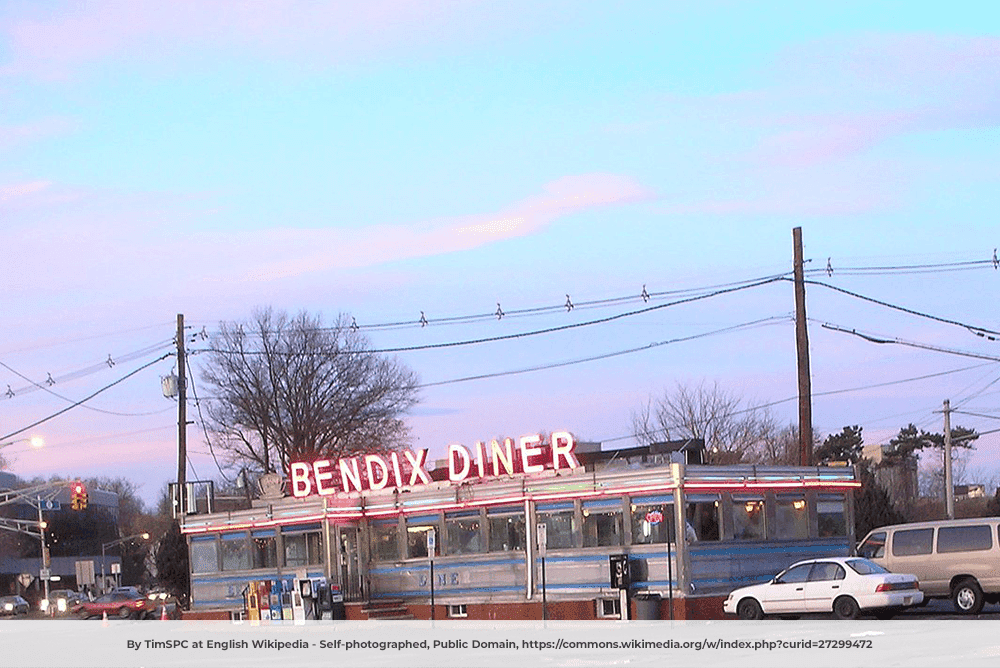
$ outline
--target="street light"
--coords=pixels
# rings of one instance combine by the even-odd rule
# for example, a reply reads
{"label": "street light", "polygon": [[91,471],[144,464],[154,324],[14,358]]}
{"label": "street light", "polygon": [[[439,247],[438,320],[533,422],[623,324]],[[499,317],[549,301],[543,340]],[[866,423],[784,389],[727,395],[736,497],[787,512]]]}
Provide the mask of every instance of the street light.
{"label": "street light", "polygon": [[38,435],[33,435],[28,438],[17,439],[10,441],[0,443],[0,448],[2,448],[22,442],[28,442],[32,448],[38,449],[44,446],[45,442],[43,437]]}
{"label": "street light", "polygon": [[[101,576],[102,576],[101,587],[102,594],[104,594],[106,582],[105,568],[106,554],[106,549],[113,546],[132,540],[139,538],[145,540],[149,539],[149,532],[143,532],[143,533],[130,536],[106,543],[102,545]],[[116,579],[116,583],[120,584],[120,580]]]}

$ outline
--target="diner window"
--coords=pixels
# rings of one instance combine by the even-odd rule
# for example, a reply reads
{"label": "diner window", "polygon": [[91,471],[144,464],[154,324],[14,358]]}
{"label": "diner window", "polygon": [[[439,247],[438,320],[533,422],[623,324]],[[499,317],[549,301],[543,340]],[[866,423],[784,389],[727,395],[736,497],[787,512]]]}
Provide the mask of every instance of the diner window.
{"label": "diner window", "polygon": [[467,604],[450,604],[448,607],[448,618],[467,618],[468,616]]}
{"label": "diner window", "polygon": [[398,521],[394,519],[372,523],[371,529],[371,549],[373,557],[376,561],[399,561],[398,536]]}
{"label": "diner window", "polygon": [[251,545],[252,549],[252,567],[256,569],[269,568],[273,568],[277,567],[276,531],[261,531],[259,532],[253,532]]}
{"label": "diner window", "polygon": [[604,619],[619,619],[621,616],[620,598],[599,599],[596,601],[597,609],[597,617]]}
{"label": "diner window", "polygon": [[797,495],[779,495],[776,500],[775,509],[775,518],[774,537],[781,539],[804,539],[809,537],[808,507],[804,497]]}
{"label": "diner window", "polygon": [[190,560],[192,572],[197,573],[205,573],[216,572],[219,570],[218,559],[218,544],[214,536],[206,539],[192,539],[190,546]]}
{"label": "diner window", "polygon": [[817,502],[818,537],[838,537],[847,535],[847,527],[845,503],[843,495],[820,495]]}
{"label": "diner window", "polygon": [[284,554],[284,566],[303,566],[311,564],[323,564],[321,531],[309,531],[291,534],[283,532]]}
{"label": "diner window", "polygon": [[428,516],[411,517],[407,518],[406,522],[407,542],[407,558],[426,558],[428,555],[427,544],[427,534],[432,530],[437,531],[436,539],[440,534],[437,515],[426,515]]}
{"label": "diner window", "polygon": [[732,499],[733,529],[733,539],[762,540],[766,538],[765,504],[762,497],[742,496],[734,495]]}
{"label": "diner window", "polygon": [[482,552],[481,521],[480,511],[476,510],[446,514],[445,521],[447,532],[447,543],[444,554],[472,554]]}
{"label": "diner window", "polygon": [[670,542],[675,542],[673,505],[669,497],[647,497],[643,498],[633,498],[631,507],[632,544],[645,544],[666,543],[669,536]]}
{"label": "diner window", "polygon": [[222,570],[226,571],[239,570],[246,570],[250,568],[249,552],[247,548],[247,535],[241,532],[237,533],[223,534],[221,537]]}
{"label": "diner window", "polygon": [[688,496],[687,513],[686,538],[688,542],[703,541],[720,541],[719,508],[720,502],[718,496],[709,496]]}
{"label": "diner window", "polygon": [[613,504],[592,502],[583,504],[583,547],[618,546],[623,544],[623,528],[621,503],[617,502]]}
{"label": "diner window", "polygon": [[494,552],[502,552],[516,550],[524,550],[527,543],[525,526],[526,526],[523,508],[516,507],[502,507],[489,509],[487,514],[489,525],[489,551]]}
{"label": "diner window", "polygon": [[578,529],[575,509],[573,503],[563,503],[559,504],[549,504],[537,507],[536,514],[538,522],[546,525],[547,549],[556,549],[573,548],[576,544],[576,534]]}

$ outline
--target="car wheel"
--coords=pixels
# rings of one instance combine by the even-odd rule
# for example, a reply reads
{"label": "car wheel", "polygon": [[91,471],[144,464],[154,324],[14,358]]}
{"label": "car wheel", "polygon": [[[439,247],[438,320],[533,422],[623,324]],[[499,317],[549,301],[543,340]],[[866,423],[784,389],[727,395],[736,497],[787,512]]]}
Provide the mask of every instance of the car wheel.
{"label": "car wheel", "polygon": [[128,619],[132,617],[132,612],[127,606],[122,606],[118,611],[118,617],[121,619]]}
{"label": "car wheel", "polygon": [[858,617],[860,610],[856,600],[849,596],[843,596],[838,598],[834,601],[833,608],[834,615],[839,619],[855,619]]}
{"label": "car wheel", "polygon": [[970,577],[959,582],[952,593],[952,598],[955,609],[960,613],[967,614],[978,614],[983,608],[985,601],[984,595],[981,588],[975,580]]}
{"label": "car wheel", "polygon": [[764,615],[761,606],[755,599],[749,598],[740,601],[737,607],[737,615],[740,620],[758,620],[763,619]]}

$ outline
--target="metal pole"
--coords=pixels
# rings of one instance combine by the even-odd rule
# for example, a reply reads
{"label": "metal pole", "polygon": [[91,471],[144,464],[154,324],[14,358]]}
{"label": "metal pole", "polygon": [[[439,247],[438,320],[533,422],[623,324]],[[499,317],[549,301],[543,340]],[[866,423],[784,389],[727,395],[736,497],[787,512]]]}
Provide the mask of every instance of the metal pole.
{"label": "metal pole", "polygon": [[673,575],[671,549],[671,543],[670,534],[672,526],[677,525],[672,517],[669,523],[665,523],[667,547],[668,582],[668,595],[669,619],[674,620],[673,591],[672,583]]}
{"label": "metal pole", "polygon": [[952,454],[951,450],[952,446],[950,420],[950,400],[945,400],[943,405],[944,421],[944,440],[945,500],[947,519],[954,519],[955,515],[954,502],[954,492],[952,472]]}
{"label": "metal pole", "polygon": [[541,556],[541,584],[542,588],[543,610],[543,621],[547,619],[547,609],[546,586],[546,572],[545,557]]}
{"label": "metal pole", "polygon": [[430,615],[431,620],[435,620],[435,594],[434,571],[434,561],[432,556],[430,560],[430,608],[431,606]]}
{"label": "metal pole", "polygon": [[101,573],[102,578],[101,581],[101,594],[103,595],[106,590],[106,575],[105,571],[106,553],[106,544],[102,544],[102,550]]}

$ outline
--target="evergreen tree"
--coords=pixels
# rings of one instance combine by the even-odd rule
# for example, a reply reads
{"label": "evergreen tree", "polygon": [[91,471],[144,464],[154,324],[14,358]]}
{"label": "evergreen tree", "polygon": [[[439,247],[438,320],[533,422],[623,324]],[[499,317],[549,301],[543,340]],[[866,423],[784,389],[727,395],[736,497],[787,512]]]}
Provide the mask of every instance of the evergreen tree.
{"label": "evergreen tree", "polygon": [[877,527],[905,522],[905,518],[895,507],[888,493],[882,485],[876,480],[869,461],[861,460],[857,466],[861,487],[855,490],[854,495],[855,519],[855,537],[859,540],[865,536],[870,530]]}
{"label": "evergreen tree", "polygon": [[189,559],[187,543],[181,532],[178,522],[174,521],[161,540],[156,550],[155,559],[157,571],[157,580],[172,594],[177,597],[183,607],[187,607],[190,595]]}
{"label": "evergreen tree", "polygon": [[854,464],[860,460],[863,447],[862,427],[856,426],[845,426],[840,433],[829,435],[815,452],[815,460],[819,462],[842,461]]}

